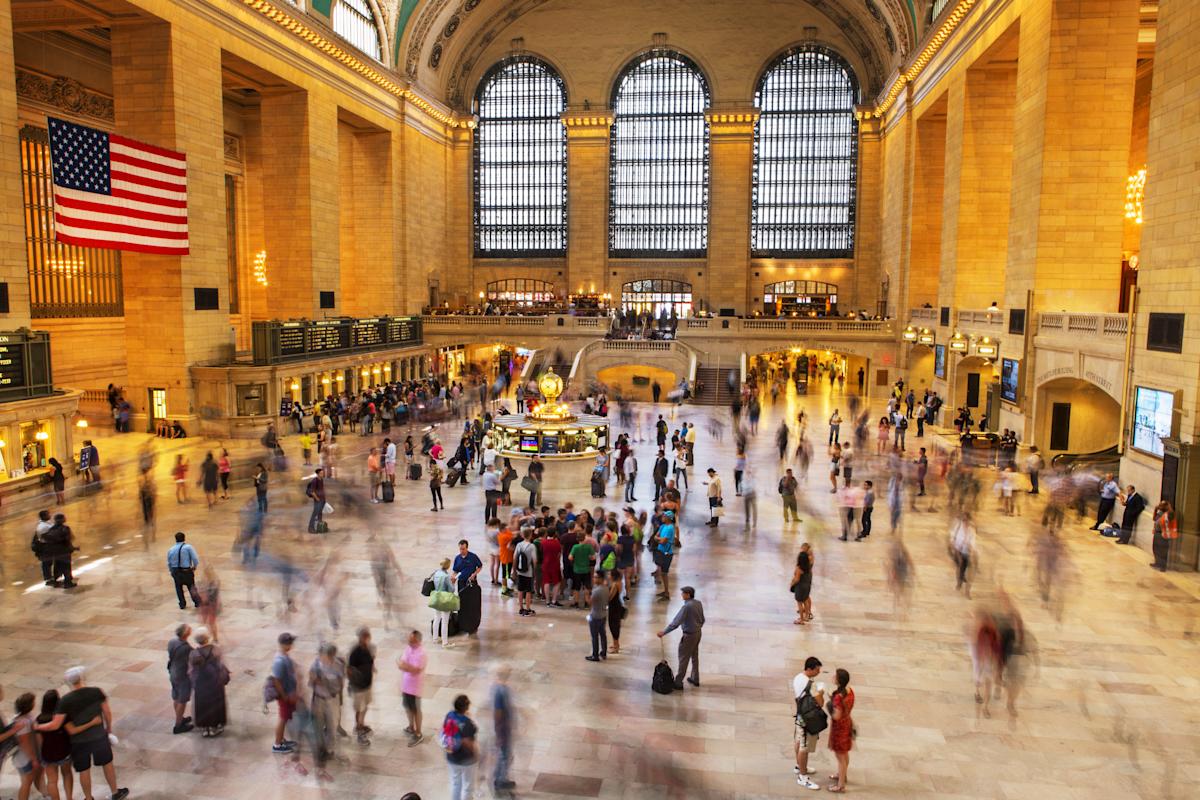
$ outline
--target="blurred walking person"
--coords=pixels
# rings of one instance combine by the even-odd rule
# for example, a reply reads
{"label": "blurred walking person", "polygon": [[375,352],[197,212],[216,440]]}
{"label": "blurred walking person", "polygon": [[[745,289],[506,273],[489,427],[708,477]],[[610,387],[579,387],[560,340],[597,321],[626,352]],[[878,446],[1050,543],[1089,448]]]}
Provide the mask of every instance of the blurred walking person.
{"label": "blurred walking person", "polygon": [[970,513],[964,511],[954,525],[951,533],[950,542],[951,551],[956,565],[956,591],[965,589],[966,598],[970,599],[970,585],[969,574],[973,563],[975,546],[976,532]]}
{"label": "blurred walking person", "polygon": [[516,784],[509,775],[513,757],[513,739],[516,726],[516,714],[511,692],[508,683],[511,669],[506,665],[501,665],[496,671],[492,694],[493,721],[496,750],[496,763],[493,775],[493,788],[497,795],[510,795]]}

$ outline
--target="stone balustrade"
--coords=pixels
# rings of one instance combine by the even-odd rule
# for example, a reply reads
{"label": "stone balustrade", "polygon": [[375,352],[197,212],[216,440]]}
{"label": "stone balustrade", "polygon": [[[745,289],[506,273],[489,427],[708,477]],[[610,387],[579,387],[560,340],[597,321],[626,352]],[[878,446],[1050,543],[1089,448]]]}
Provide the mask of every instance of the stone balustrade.
{"label": "stone balustrade", "polygon": [[1066,336],[1074,338],[1082,335],[1098,336],[1109,340],[1124,339],[1128,333],[1128,317],[1123,314],[1052,312],[1039,313],[1037,333],[1040,336]]}

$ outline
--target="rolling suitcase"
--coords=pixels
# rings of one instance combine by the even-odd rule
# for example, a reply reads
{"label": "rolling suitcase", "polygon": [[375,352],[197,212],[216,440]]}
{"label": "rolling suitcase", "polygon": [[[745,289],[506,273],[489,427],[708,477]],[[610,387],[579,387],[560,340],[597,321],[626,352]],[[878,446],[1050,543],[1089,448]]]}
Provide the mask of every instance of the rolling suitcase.
{"label": "rolling suitcase", "polygon": [[382,501],[385,503],[390,503],[394,502],[395,494],[393,484],[385,481],[382,485]]}
{"label": "rolling suitcase", "polygon": [[478,583],[473,583],[460,591],[460,606],[456,620],[458,628],[461,632],[472,634],[476,632],[480,625],[481,619],[482,593]]}
{"label": "rolling suitcase", "polygon": [[452,488],[456,486],[462,476],[462,471],[459,469],[452,469],[449,473],[446,482],[449,487]]}

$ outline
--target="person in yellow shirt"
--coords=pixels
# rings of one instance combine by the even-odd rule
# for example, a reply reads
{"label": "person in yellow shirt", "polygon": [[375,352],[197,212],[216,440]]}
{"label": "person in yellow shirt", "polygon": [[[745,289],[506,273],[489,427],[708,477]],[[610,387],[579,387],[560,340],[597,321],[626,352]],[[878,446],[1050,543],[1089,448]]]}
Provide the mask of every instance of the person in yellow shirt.
{"label": "person in yellow shirt", "polygon": [[311,458],[313,443],[312,435],[306,431],[301,433],[299,441],[301,446],[304,464],[306,466],[311,466]]}

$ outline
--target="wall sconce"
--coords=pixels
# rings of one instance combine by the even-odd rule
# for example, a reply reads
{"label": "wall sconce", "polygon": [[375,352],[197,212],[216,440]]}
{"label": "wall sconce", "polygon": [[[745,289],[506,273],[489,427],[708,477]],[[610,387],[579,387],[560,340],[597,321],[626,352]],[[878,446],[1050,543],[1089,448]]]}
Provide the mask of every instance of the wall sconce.
{"label": "wall sconce", "polygon": [[930,328],[921,328],[918,338],[918,342],[925,345],[932,345],[935,341],[935,336]]}
{"label": "wall sconce", "polygon": [[322,384],[327,386],[331,384],[331,379],[327,376],[326,376],[321,379]]}
{"label": "wall sconce", "polygon": [[85,419],[79,419],[75,424],[77,428],[82,429],[86,429],[90,423]]}
{"label": "wall sconce", "polygon": [[484,299],[485,295],[486,294],[482,291],[478,292],[478,296],[481,301]]}
{"label": "wall sconce", "polygon": [[375,375],[380,375],[382,371],[379,367],[375,367],[371,372]]}
{"label": "wall sconce", "polygon": [[976,353],[980,356],[991,358],[997,354],[997,343],[993,341],[985,335],[976,345]]}
{"label": "wall sconce", "polygon": [[345,380],[345,376],[342,374],[338,374],[340,375],[337,375],[336,379],[338,383],[343,383]]}
{"label": "wall sconce", "polygon": [[35,440],[44,442],[49,439],[49,435],[46,431],[40,430],[35,433]]}
{"label": "wall sconce", "polygon": [[293,391],[300,391],[300,384],[294,380],[290,383],[290,389]]}
{"label": "wall sconce", "polygon": [[1143,205],[1147,171],[1144,167],[1128,177],[1127,182],[1125,204],[1125,217],[1133,221],[1137,224],[1143,224]]}
{"label": "wall sconce", "polygon": [[267,251],[261,250],[255,254],[253,264],[253,275],[255,282],[264,287],[268,286],[266,258],[267,260]]}
{"label": "wall sconce", "polygon": [[960,352],[966,352],[968,345],[968,341],[961,332],[955,331],[948,343],[949,349]]}
{"label": "wall sconce", "polygon": [[366,378],[370,376],[370,370],[367,368],[363,368],[360,373],[363,378]]}
{"label": "wall sconce", "polygon": [[911,342],[916,341],[918,335],[916,329],[912,325],[908,325],[903,331],[902,335],[905,340]]}

